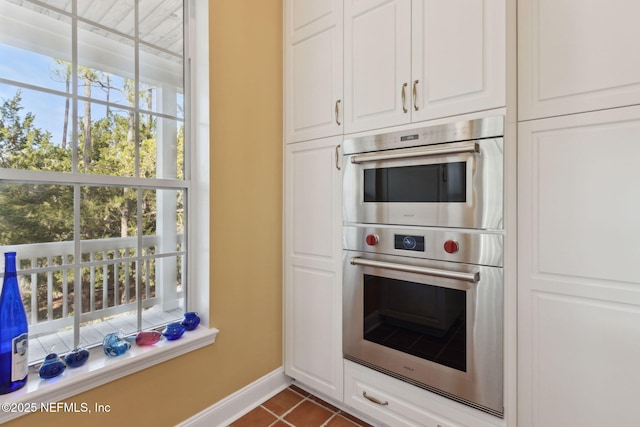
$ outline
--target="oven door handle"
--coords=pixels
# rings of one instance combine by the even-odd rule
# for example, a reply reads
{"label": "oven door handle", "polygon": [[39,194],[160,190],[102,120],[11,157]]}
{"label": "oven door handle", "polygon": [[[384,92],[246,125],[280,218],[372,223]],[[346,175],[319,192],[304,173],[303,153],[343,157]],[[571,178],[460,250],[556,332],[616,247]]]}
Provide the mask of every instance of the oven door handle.
{"label": "oven door handle", "polygon": [[355,257],[350,260],[351,265],[357,265],[391,270],[425,275],[452,279],[466,281],[466,282],[477,283],[480,279],[479,272],[472,273],[460,272],[424,267],[379,261],[365,259],[363,258]]}
{"label": "oven door handle", "polygon": [[455,146],[437,147],[421,147],[413,149],[406,149],[380,152],[368,154],[355,155],[351,156],[351,163],[362,163],[379,161],[384,160],[389,160],[433,156],[468,153],[479,153],[479,145],[475,142],[456,144]]}

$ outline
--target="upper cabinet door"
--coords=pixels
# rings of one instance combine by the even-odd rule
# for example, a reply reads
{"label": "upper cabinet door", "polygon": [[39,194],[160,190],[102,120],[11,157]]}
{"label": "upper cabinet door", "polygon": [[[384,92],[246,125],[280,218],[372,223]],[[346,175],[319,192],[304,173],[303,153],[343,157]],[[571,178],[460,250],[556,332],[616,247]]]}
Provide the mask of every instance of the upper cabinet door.
{"label": "upper cabinet door", "polygon": [[285,0],[285,68],[284,72],[285,108],[285,141],[288,143],[342,134],[343,88],[343,9],[341,0]]}
{"label": "upper cabinet door", "polygon": [[411,84],[411,0],[344,0],[345,18],[345,118],[345,133],[350,133],[402,124],[410,122]]}
{"label": "upper cabinet door", "polygon": [[419,121],[502,107],[506,104],[505,91],[505,48],[506,16],[504,0],[413,0],[412,23],[412,120]]}
{"label": "upper cabinet door", "polygon": [[640,2],[624,0],[518,0],[518,58],[519,64],[518,109],[519,121],[631,105],[640,103],[640,26],[638,22],[640,15]]}

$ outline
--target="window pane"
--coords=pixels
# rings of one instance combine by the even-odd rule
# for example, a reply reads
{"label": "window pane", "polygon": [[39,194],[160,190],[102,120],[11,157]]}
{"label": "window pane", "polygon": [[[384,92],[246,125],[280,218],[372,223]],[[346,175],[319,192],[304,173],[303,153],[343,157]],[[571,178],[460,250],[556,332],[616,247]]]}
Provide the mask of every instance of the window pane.
{"label": "window pane", "polygon": [[134,90],[135,86],[135,53],[133,41],[116,34],[100,28],[81,23],[78,32],[78,95],[89,98],[133,107],[135,103]]}
{"label": "window pane", "polygon": [[78,15],[102,26],[126,34],[130,36],[134,36],[135,5],[133,0],[118,0],[116,4],[110,1],[91,1],[82,0],[77,1]]}
{"label": "window pane", "polygon": [[150,178],[175,179],[184,179],[184,124],[180,121],[147,114],[140,114],[140,133],[141,143],[140,147],[141,169],[141,177]]}
{"label": "window pane", "polygon": [[78,172],[114,176],[134,176],[136,168],[135,161],[135,144],[134,113],[126,110],[111,108],[102,104],[85,101],[78,101],[79,118],[77,150]]}
{"label": "window pane", "polygon": [[59,74],[54,58],[61,61],[71,61],[71,20],[67,17],[27,2],[21,2],[20,6],[7,1],[3,0],[0,3],[0,26],[2,33],[0,40],[0,56],[2,60],[0,67],[0,77],[20,82],[48,88],[68,93],[66,74]]}
{"label": "window pane", "polygon": [[183,0],[139,0],[139,6],[140,10],[139,37],[143,41],[181,57],[183,53]]}
{"label": "window pane", "polygon": [[60,242],[73,241],[73,190],[72,186],[36,184],[0,183],[0,242],[5,245],[28,245],[37,243]]}
{"label": "window pane", "polygon": [[[137,190],[134,188],[114,186],[87,186],[80,189],[82,194],[80,219],[81,227],[81,240],[108,239],[119,239],[137,235]],[[105,241],[105,245],[111,249],[126,247],[114,242],[115,247],[109,247],[110,243]],[[135,248],[136,244],[134,238],[130,246]]]}
{"label": "window pane", "polygon": [[33,90],[23,89],[0,83],[0,167],[16,169],[22,169],[65,172],[71,171],[71,160],[72,152],[68,142],[71,131],[66,114],[69,102],[67,98]]}
{"label": "window pane", "polygon": [[71,0],[38,0],[41,2],[46,4],[68,12],[71,12],[72,2]]}

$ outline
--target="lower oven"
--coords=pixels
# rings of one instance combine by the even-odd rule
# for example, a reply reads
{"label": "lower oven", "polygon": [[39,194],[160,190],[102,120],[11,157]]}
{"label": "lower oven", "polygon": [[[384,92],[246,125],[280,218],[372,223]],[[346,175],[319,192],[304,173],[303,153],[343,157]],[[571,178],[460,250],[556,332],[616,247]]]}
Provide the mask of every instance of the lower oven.
{"label": "lower oven", "polygon": [[344,226],[343,350],[345,358],[497,416],[503,417],[503,302],[502,235],[498,234],[435,229]]}

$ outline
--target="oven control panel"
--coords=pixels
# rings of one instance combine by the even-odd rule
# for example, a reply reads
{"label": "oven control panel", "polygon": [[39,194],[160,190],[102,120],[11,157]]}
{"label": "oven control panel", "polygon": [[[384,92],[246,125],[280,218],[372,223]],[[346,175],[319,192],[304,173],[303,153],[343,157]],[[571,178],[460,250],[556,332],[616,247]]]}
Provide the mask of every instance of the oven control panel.
{"label": "oven control panel", "polygon": [[424,236],[394,234],[394,248],[404,250],[424,252],[425,250],[425,240]]}
{"label": "oven control panel", "polygon": [[380,226],[376,227],[356,225],[350,226],[345,224],[344,229],[343,249],[380,254],[396,255],[428,259],[501,267],[503,266],[503,234],[496,232],[487,232],[467,231],[458,229],[452,230],[416,227],[412,228],[399,228]]}

